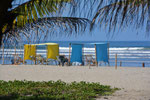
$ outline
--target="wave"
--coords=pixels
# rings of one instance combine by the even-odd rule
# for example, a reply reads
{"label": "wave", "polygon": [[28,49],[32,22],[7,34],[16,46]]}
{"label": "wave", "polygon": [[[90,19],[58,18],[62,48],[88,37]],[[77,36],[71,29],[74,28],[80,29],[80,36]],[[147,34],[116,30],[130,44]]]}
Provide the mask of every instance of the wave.
{"label": "wave", "polygon": [[[121,50],[150,50],[150,48],[138,47],[123,47],[121,48],[109,48],[110,52],[112,49],[113,51],[116,50],[120,51]],[[95,48],[83,48],[84,50],[91,51],[95,50]],[[60,50],[69,50],[69,47],[60,47]]]}
{"label": "wave", "polygon": [[[150,48],[140,47],[120,47],[122,48],[116,47],[112,47],[108,49],[111,50],[150,50]],[[60,50],[69,50],[69,47],[59,47]],[[95,50],[95,48],[85,48],[87,47],[83,48],[85,50]],[[10,48],[6,49],[8,48],[4,49],[5,50],[10,51],[14,50],[12,51],[15,51],[15,49],[8,49]],[[24,49],[16,49],[16,51],[22,51]],[[44,50],[46,48],[41,48],[43,49],[36,49],[39,50]],[[1,52],[2,50],[3,49],[0,49]]]}
{"label": "wave", "polygon": [[[139,56],[150,56],[150,50],[148,49],[143,48],[145,47],[133,47],[135,48],[131,47],[127,47],[129,48],[109,48],[109,55],[112,56],[112,55],[115,56],[113,55],[118,54],[118,56],[136,56],[134,55]],[[4,51],[4,55],[10,55],[8,54],[12,55],[15,54],[19,54],[23,55],[24,51],[24,49],[15,49],[17,50],[13,49],[4,49],[5,53]],[[59,50],[60,54],[67,55],[69,54],[69,47],[60,47]],[[94,55],[95,53],[95,48],[84,48],[84,54],[90,54]],[[37,52],[37,54],[45,55],[46,54],[46,50],[44,49],[39,49],[35,52]],[[0,53],[1,56],[3,54],[3,50],[1,48]]]}
{"label": "wave", "polygon": [[[150,53],[150,50],[143,47],[140,47],[136,48],[138,47],[134,48],[136,47],[132,48],[128,47],[130,48],[109,48],[109,52],[112,53],[120,53],[118,54],[123,53]],[[17,50],[13,49],[4,49],[5,52],[24,52],[24,49],[15,49]],[[95,48],[85,48],[83,49],[86,54],[87,52],[90,53],[94,53],[95,52]],[[64,52],[65,54],[65,52],[69,52],[69,47],[60,47],[59,50],[60,52]],[[37,52],[40,53],[45,53],[46,51],[46,49],[37,49]],[[0,52],[1,53],[4,51],[1,49]]]}

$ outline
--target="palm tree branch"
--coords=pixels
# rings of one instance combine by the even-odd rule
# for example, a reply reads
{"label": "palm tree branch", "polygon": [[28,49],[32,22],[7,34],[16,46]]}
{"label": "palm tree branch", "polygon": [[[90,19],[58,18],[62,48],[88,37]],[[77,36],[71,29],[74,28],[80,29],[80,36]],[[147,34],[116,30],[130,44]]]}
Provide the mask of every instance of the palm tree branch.
{"label": "palm tree branch", "polygon": [[[116,26],[116,25],[120,25],[120,28],[124,26],[132,23],[136,23],[136,27],[139,27],[139,24],[143,24],[144,22],[146,13],[148,10],[145,6],[147,5],[147,1],[145,0],[120,0],[120,1],[113,3],[110,4],[103,7],[99,9],[93,18],[91,26],[91,29],[93,29],[93,27],[96,22],[96,21],[100,23],[101,24],[103,23],[104,26],[104,24],[109,27],[109,31],[114,30],[115,32]],[[142,8],[142,10],[139,9]],[[101,25],[99,26],[101,27]]]}
{"label": "palm tree branch", "polygon": [[31,0],[29,1],[24,3],[18,6],[11,10],[12,13],[16,13],[20,15],[18,16],[17,16],[16,20],[21,23],[18,23],[18,27],[22,27],[23,26],[27,23],[32,23],[34,19],[35,20],[36,20],[40,17],[41,18],[44,16],[49,16],[49,14],[52,14],[56,12],[57,11],[60,4],[63,5],[60,3],[69,2],[72,0]]}
{"label": "palm tree branch", "polygon": [[[82,34],[82,31],[86,31],[84,30],[90,25],[91,21],[85,18],[69,17],[48,17],[44,18],[39,18],[35,21],[33,21],[33,22],[29,24],[30,23],[25,24],[25,26],[23,27],[18,28],[16,25],[16,28],[12,31],[14,32],[8,33],[13,35],[11,36],[15,38],[15,34],[14,36],[13,33],[17,33],[19,37],[20,32],[21,33],[24,32],[24,34],[26,33],[25,37],[26,36],[32,36],[30,32],[32,30],[34,34],[37,32],[37,29],[42,32],[36,36],[40,36],[41,34],[45,36],[46,38],[46,35],[50,35],[55,34],[56,36],[57,32],[55,31],[59,30],[60,31],[59,34],[63,34],[65,35],[66,33],[66,36],[70,35],[74,33],[75,34]],[[28,35],[29,34],[31,35]]]}

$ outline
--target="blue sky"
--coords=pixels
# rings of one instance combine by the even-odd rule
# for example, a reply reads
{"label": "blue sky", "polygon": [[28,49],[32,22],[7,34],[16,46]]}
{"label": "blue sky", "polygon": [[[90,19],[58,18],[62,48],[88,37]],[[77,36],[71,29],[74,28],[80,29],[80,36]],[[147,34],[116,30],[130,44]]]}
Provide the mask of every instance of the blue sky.
{"label": "blue sky", "polygon": [[[50,40],[57,41],[67,41],[65,40],[70,41],[150,41],[150,36],[148,36],[147,37],[146,32],[144,28],[143,29],[139,29],[137,30],[133,28],[132,29],[128,28],[124,29],[123,31],[115,32],[116,33],[110,32],[110,34],[108,37],[108,32],[105,31],[107,30],[101,30],[101,31],[98,29],[92,32],[94,33],[90,34],[85,32],[84,33],[83,35],[74,36],[66,37],[65,35],[56,37],[54,38],[50,38]],[[113,34],[113,38],[112,36]]]}
{"label": "blue sky", "polygon": [[[59,36],[56,37],[56,36],[49,38],[48,41],[52,40],[53,41],[150,41],[150,36],[147,36],[146,33],[146,29],[145,31],[146,26],[145,26],[141,29],[136,30],[135,28],[132,28],[132,26],[128,26],[130,27],[124,29],[123,31],[115,32],[116,33],[111,32],[109,33],[110,35],[108,36],[108,32],[105,31],[108,31],[104,29],[102,30],[101,28],[101,31],[98,27],[97,29],[92,32],[94,33],[89,34],[88,32],[84,32],[84,34],[82,35],[74,36],[66,37],[65,35]],[[29,0],[26,0],[23,2],[27,1]],[[113,34],[113,38],[112,36]]]}
{"label": "blue sky", "polygon": [[[146,30],[146,24],[142,27],[144,28],[138,29],[134,29],[136,28],[132,26],[135,24],[131,25],[127,25],[129,26],[126,28],[124,28],[124,30],[117,32],[112,33],[114,32],[112,32],[108,33],[107,31],[109,30],[105,29],[99,29],[99,27],[98,27],[94,30],[92,34],[87,33],[89,32],[84,32],[84,34],[82,35],[74,36],[66,37],[65,35],[63,36],[59,36],[54,38],[50,38],[50,40],[58,41],[62,41],[60,40],[65,41],[150,41],[150,36],[147,35]],[[89,18],[90,20],[92,19],[90,18]],[[80,17],[80,12],[79,15]],[[110,34],[109,36],[107,35]],[[112,36],[113,34],[113,38]],[[150,35],[150,32],[149,33]]]}

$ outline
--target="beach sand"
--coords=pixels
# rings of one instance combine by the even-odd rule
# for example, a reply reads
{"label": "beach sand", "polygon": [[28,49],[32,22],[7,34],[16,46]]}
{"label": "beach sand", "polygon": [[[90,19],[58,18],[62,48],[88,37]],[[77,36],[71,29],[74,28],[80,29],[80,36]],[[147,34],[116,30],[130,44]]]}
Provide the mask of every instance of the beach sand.
{"label": "beach sand", "polygon": [[15,80],[23,80],[42,81],[46,81],[55,80],[53,81],[61,80],[66,82],[70,82],[77,81],[77,82],[81,81],[94,82],[98,82],[101,84],[106,85],[110,85],[110,86],[119,88],[122,89],[118,91],[111,96],[106,96],[96,99],[99,100],[150,100],[150,68],[130,67],[119,67],[117,70],[113,67],[96,67],[94,66],[90,68],[87,66],[69,66],[64,67],[58,66],[38,65],[18,65],[20,66],[14,65],[0,65],[0,80],[6,80],[4,81]]}

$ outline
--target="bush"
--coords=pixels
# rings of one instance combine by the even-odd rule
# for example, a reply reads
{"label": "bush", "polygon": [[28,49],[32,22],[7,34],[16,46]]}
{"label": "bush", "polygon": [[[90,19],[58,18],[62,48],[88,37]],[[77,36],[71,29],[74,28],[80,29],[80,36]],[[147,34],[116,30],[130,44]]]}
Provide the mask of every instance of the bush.
{"label": "bush", "polygon": [[55,82],[54,81],[50,81],[46,82],[45,81],[41,82],[25,81],[27,80],[22,81],[18,81],[17,80],[13,81],[7,81],[9,82],[4,81],[0,81],[0,99],[13,99],[22,100],[26,99],[31,100],[35,99],[38,100],[44,100],[48,99],[53,100],[62,100],[66,99],[71,100],[69,99],[76,100],[85,100],[97,98],[97,97],[106,95],[110,95],[115,92],[119,88],[111,88],[110,86],[100,85],[99,83],[95,83],[83,82],[84,81],[78,82],[66,83],[62,81],[59,80]]}

